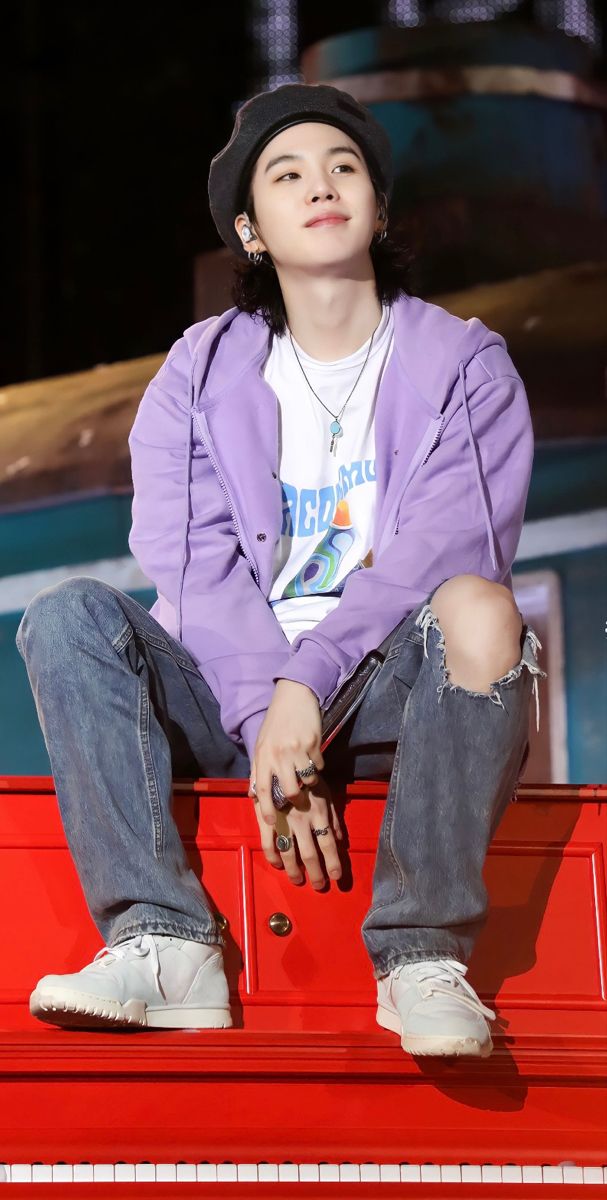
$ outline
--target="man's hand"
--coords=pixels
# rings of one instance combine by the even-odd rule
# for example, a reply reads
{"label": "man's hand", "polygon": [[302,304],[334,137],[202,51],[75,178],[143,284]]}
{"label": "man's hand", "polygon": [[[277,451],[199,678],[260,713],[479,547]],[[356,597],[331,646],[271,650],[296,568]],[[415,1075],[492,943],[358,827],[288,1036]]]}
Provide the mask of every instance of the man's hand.
{"label": "man's hand", "polygon": [[303,782],[307,787],[316,785],[318,777],[310,776],[300,783],[295,769],[303,770],[308,767],[311,759],[319,772],[324,768],[324,760],[320,751],[321,731],[321,717],[318,699],[312,690],[305,685],[290,680],[278,679],[273,696],[257,738],[251,769],[250,784],[255,783],[255,794],[250,785],[249,796],[256,795],[262,819],[270,826],[275,825],[277,813],[272,800],[272,775],[276,775],[285,797],[296,804]]}
{"label": "man's hand", "polygon": [[[297,858],[297,850],[306,869],[311,886],[317,891],[327,883],[322,866],[322,859],[330,878],[341,878],[341,866],[335,837],[341,842],[343,835],[328,786],[322,778],[313,788],[305,787],[299,791],[294,806],[276,813],[276,829],[269,826],[261,815],[259,803],[253,804],[260,828],[262,847],[267,860],[278,869],[285,869],[292,883],[299,886],[305,879]],[[290,850],[279,852],[275,844],[275,833],[281,833],[292,837],[293,843]],[[326,833],[316,833],[316,839],[312,831],[328,829]]]}

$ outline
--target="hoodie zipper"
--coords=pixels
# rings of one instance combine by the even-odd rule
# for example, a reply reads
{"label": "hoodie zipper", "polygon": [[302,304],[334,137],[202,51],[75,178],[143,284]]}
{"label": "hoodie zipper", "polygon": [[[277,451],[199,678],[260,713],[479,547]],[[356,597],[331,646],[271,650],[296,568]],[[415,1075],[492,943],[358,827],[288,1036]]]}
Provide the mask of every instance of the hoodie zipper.
{"label": "hoodie zipper", "polygon": [[252,568],[255,579],[258,586],[260,585],[260,579],[256,564],[248,552],[245,545],[241,530],[230,495],[216,460],[207,442],[204,437],[198,418],[193,406],[194,397],[192,392],[192,410],[202,444],[203,444],[218,478],[224,494],[241,548],[245,558]]}
{"label": "hoodie zipper", "polygon": [[[420,469],[428,460],[431,454],[438,444],[445,422],[444,414],[440,419],[439,424],[433,435],[429,446],[421,462],[416,470]],[[398,515],[394,531],[394,535],[398,534],[399,530],[400,517]]]}
{"label": "hoodie zipper", "polygon": [[444,416],[442,416],[438,427],[436,430],[429,448],[425,456],[420,465],[421,466],[425,465],[429,457],[435,448],[440,438],[445,420]]}

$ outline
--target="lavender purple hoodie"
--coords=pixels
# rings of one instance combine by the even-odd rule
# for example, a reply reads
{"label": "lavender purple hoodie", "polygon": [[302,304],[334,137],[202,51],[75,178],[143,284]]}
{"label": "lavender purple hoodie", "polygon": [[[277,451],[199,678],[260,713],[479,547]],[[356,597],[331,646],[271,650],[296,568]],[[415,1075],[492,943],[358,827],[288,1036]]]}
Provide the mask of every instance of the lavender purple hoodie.
{"label": "lavender purple hoodie", "polygon": [[376,404],[376,506],[372,566],[355,570],[348,578],[336,609],[289,644],[268,602],[274,550],[283,524],[278,458],[278,401],[262,374],[271,334],[264,322],[233,307],[186,329],[145,391],[129,436],[134,492],[129,548],[159,594],[150,612],[167,632],[182,642],[219,702],[222,727],[237,745],[244,745],[250,759],[278,677],[305,683],[324,705],[352,672],[359,661],[441,583],[456,574],[471,573],[512,586],[511,568],[521,531],[533,460],[533,432],[525,389],[501,337],[476,317],[465,321],[420,298],[403,296],[394,303],[394,348],[382,378]]}

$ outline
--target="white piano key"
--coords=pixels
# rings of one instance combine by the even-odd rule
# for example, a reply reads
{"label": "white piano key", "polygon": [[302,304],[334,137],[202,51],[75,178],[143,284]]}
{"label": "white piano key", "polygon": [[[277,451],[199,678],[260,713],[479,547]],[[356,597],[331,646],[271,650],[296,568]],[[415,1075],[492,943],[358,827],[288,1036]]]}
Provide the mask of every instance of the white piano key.
{"label": "white piano key", "polygon": [[219,1163],[217,1166],[217,1182],[230,1182],[237,1181],[237,1171],[236,1164],[232,1163]]}
{"label": "white piano key", "polygon": [[361,1182],[379,1182],[380,1178],[379,1165],[375,1163],[364,1163],[360,1165],[360,1178]]}
{"label": "white piano key", "polygon": [[259,1182],[278,1182],[278,1165],[274,1163],[260,1163],[258,1166],[258,1176]]}
{"label": "white piano key", "polygon": [[351,1163],[344,1163],[339,1165],[339,1176],[340,1182],[360,1182],[360,1169],[359,1164]]}
{"label": "white piano key", "polygon": [[114,1182],[115,1178],[114,1173],[114,1165],[109,1163],[95,1163],[93,1166],[93,1178],[94,1182]]}
{"label": "white piano key", "polygon": [[155,1163],[156,1181],[159,1182],[176,1182],[177,1178],[176,1164],[172,1163]]}
{"label": "white piano key", "polygon": [[136,1182],[136,1172],[134,1163],[128,1163],[124,1162],[115,1164],[114,1173],[115,1182]]}
{"label": "white piano key", "polygon": [[569,1163],[563,1165],[563,1175],[564,1183],[583,1183],[583,1177],[582,1168],[578,1166]]}
{"label": "white piano key", "polygon": [[506,1164],[502,1166],[502,1183],[522,1183],[522,1166],[515,1164]]}
{"label": "white piano key", "polygon": [[461,1182],[461,1168],[459,1164],[446,1164],[441,1166],[441,1182]]}
{"label": "white piano key", "polygon": [[607,1166],[602,1167],[603,1175],[603,1180],[606,1184],[607,1182]]}
{"label": "white piano key", "polygon": [[74,1182],[94,1182],[94,1171],[93,1164],[89,1163],[79,1163],[74,1164],[73,1173]]}
{"label": "white piano key", "polygon": [[438,1164],[428,1163],[421,1163],[421,1182],[441,1182],[440,1167]]}
{"label": "white piano key", "polygon": [[7,1174],[11,1183],[31,1183],[32,1179],[32,1169],[31,1164],[11,1164]]}
{"label": "white piano key", "polygon": [[300,1182],[319,1182],[320,1175],[319,1164],[317,1163],[304,1163],[302,1164],[298,1164]]}
{"label": "white piano key", "polygon": [[52,1182],[52,1169],[50,1164],[32,1164],[32,1182]]}
{"label": "white piano key", "polygon": [[408,1164],[400,1164],[400,1169],[401,1181],[408,1182],[421,1182],[421,1169],[419,1164]]}
{"label": "white piano key", "polygon": [[73,1168],[71,1164],[60,1163],[62,1164],[52,1164],[52,1181],[62,1183],[73,1182]]}
{"label": "white piano key", "polygon": [[217,1182],[217,1168],[216,1164],[206,1163],[197,1163],[197,1181],[208,1182]]}
{"label": "white piano key", "polygon": [[299,1182],[299,1174],[298,1165],[293,1163],[280,1163],[278,1173],[279,1181],[290,1182]]}
{"label": "white piano key", "polygon": [[338,1164],[330,1163],[319,1163],[319,1182],[340,1182],[340,1169]]}
{"label": "white piano key", "polygon": [[398,1164],[380,1164],[380,1178],[381,1182],[400,1182],[400,1169]]}
{"label": "white piano key", "polygon": [[238,1181],[249,1182],[258,1182],[258,1169],[256,1163],[250,1163],[246,1164],[237,1164],[237,1169]]}
{"label": "white piano key", "polygon": [[145,1162],[135,1164],[135,1178],[136,1182],[155,1182],[156,1174],[155,1164],[146,1162]]}
{"label": "white piano key", "polygon": [[476,1164],[462,1164],[461,1168],[462,1174],[462,1182],[482,1182],[482,1174],[480,1165]]}
{"label": "white piano key", "polygon": [[481,1177],[483,1183],[502,1183],[502,1173],[500,1165],[488,1164],[481,1164]]}
{"label": "white piano key", "polygon": [[4,1163],[0,1163],[0,1182],[10,1182],[10,1169],[9,1165]]}
{"label": "white piano key", "polygon": [[564,1184],[563,1171],[563,1167],[552,1165],[546,1165],[542,1167],[542,1179],[543,1183]]}
{"label": "white piano key", "polygon": [[586,1184],[597,1184],[603,1182],[602,1172],[602,1168],[595,1166],[587,1166],[582,1168],[583,1176],[583,1182]]}
{"label": "white piano key", "polygon": [[530,1165],[523,1165],[522,1169],[523,1183],[542,1183],[542,1167],[539,1165]]}

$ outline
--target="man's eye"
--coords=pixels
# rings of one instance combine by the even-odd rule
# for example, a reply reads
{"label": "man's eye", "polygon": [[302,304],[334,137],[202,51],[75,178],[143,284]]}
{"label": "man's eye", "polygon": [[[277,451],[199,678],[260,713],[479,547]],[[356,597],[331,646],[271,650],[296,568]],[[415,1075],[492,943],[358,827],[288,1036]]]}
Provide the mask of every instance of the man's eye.
{"label": "man's eye", "polygon": [[[284,174],[277,179],[277,183],[290,176],[294,176],[297,177],[297,173],[292,171]],[[353,168],[350,164],[344,163],[340,164],[337,164],[337,167],[344,168],[348,171],[353,171]]]}

